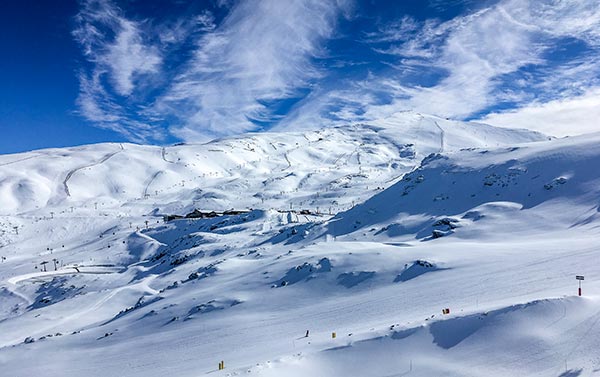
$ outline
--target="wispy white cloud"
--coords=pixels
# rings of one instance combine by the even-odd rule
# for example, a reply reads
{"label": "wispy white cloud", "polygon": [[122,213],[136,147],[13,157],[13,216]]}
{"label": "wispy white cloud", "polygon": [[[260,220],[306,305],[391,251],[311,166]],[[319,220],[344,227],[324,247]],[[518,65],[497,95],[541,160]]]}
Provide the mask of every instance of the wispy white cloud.
{"label": "wispy white cloud", "polygon": [[190,17],[179,18],[174,20],[168,21],[163,24],[156,25],[153,31],[157,36],[161,43],[166,46],[173,45],[178,45],[185,41],[192,35],[197,32],[208,32],[213,30],[216,28],[215,17],[210,11],[205,10],[197,14]]}
{"label": "wispy white cloud", "polygon": [[434,67],[444,73],[442,78],[434,85],[426,87],[404,85],[400,76],[396,85],[391,86],[394,95],[401,94],[393,106],[385,106],[389,108],[406,108],[451,117],[465,117],[494,103],[496,99],[492,94],[494,87],[493,80],[499,76],[513,72],[526,65],[542,63],[540,56],[545,46],[536,44],[536,35],[529,26],[515,21],[502,5],[498,5],[446,21],[430,20],[421,23],[405,17],[399,25],[391,30],[387,27],[383,31],[387,41],[395,42],[385,49],[374,47],[377,51],[398,56],[401,60],[398,65],[410,67],[416,65]]}
{"label": "wispy white cloud", "polygon": [[[432,88],[423,89],[417,88],[409,103],[416,108],[449,116],[464,117],[497,103],[507,96],[506,83],[501,81],[501,76],[513,73],[527,66],[536,66],[544,72],[543,76],[532,76],[523,84],[548,97],[560,96],[566,84],[590,79],[595,66],[577,59],[557,67],[544,67],[546,62],[544,54],[556,47],[554,38],[573,37],[591,44],[600,41],[596,36],[600,26],[599,7],[592,2],[568,1],[558,2],[550,1],[508,0],[461,19],[451,31],[437,60],[438,64],[449,72],[448,77]],[[514,96],[519,91],[513,91],[513,101],[530,101],[531,97],[523,93],[522,97]]]}
{"label": "wispy white cloud", "polygon": [[[128,19],[122,10],[109,0],[85,0],[76,18],[77,26],[73,34],[82,47],[85,56],[93,67],[81,73],[79,102],[81,114],[98,125],[129,135],[150,133],[149,123],[170,123],[169,132],[185,140],[201,140],[260,128],[261,123],[270,124],[281,116],[272,112],[271,104],[291,99],[311,86],[324,73],[313,64],[313,59],[327,55],[321,43],[334,35],[337,18],[350,15],[353,2],[349,0],[328,1],[310,0],[281,1],[277,0],[243,0],[235,3],[224,1],[216,5],[229,9],[229,15],[217,23],[212,13],[206,10],[194,15],[185,15],[178,19],[156,22]],[[186,43],[184,58],[166,70],[161,70],[171,51],[177,51]],[[137,98],[147,95],[146,82],[153,80],[164,85],[149,88],[155,90],[149,103],[136,102]]]}
{"label": "wispy white cloud", "polygon": [[[405,58],[432,58],[438,56],[441,52],[443,48],[443,44],[450,32],[456,29],[461,23],[465,23],[465,18],[461,17],[443,22],[436,18],[419,21],[409,16],[405,16],[399,20],[393,21],[388,24],[382,26],[375,32],[368,32],[364,41],[374,44],[374,50],[380,53],[385,54],[401,56]],[[386,47],[376,47],[382,43],[391,43]]]}
{"label": "wispy white cloud", "polygon": [[[432,19],[420,20],[406,16],[381,25],[377,31],[354,35],[356,43],[368,46],[382,60],[373,65],[372,57],[354,56],[348,61],[331,54],[324,46],[330,39],[339,37],[337,25],[341,17],[351,18],[354,1],[290,0],[257,0],[223,1],[216,4],[227,10],[227,16],[217,19],[209,10],[161,21],[130,18],[109,0],[83,0],[74,33],[90,66],[80,73],[79,109],[83,116],[102,127],[113,129],[135,140],[160,139],[166,131],[188,141],[195,141],[269,127],[284,128],[315,127],[384,117],[394,112],[408,109],[454,118],[475,118],[494,110],[493,119],[513,119],[518,110],[501,117],[498,104],[510,109],[521,108],[524,115],[535,109],[554,109],[576,97],[588,96],[592,87],[600,87],[600,69],[597,63],[600,49],[600,6],[592,2],[573,0],[521,0],[429,2],[433,8],[468,5],[469,12],[447,20]],[[551,53],[559,49],[565,39],[576,40],[590,53],[559,62],[552,61]],[[343,76],[344,69],[358,75]],[[277,111],[282,102],[285,112]]]}
{"label": "wispy white cloud", "polygon": [[80,92],[77,102],[81,114],[96,125],[101,128],[112,130],[121,134],[131,141],[142,143],[151,140],[160,140],[164,138],[162,130],[146,122],[140,121],[131,117],[121,105],[117,104],[101,83],[102,72],[96,71],[89,75],[81,72],[79,77],[80,87]]}
{"label": "wispy white cloud", "polygon": [[86,57],[95,64],[97,69],[108,72],[118,93],[124,96],[132,94],[135,85],[134,80],[141,75],[158,72],[162,59],[157,47],[144,43],[140,23],[125,18],[120,9],[107,0],[88,0],[83,3],[82,8],[76,17],[78,26],[73,33],[78,42],[83,46]]}
{"label": "wispy white cloud", "polygon": [[[377,53],[397,58],[396,62],[385,61],[393,70],[372,73],[368,80],[350,81],[343,87],[313,96],[294,112],[295,119],[287,119],[282,125],[292,127],[294,123],[326,117],[348,121],[356,121],[385,116],[396,111],[410,109],[455,118],[467,118],[503,103],[510,102],[513,108],[529,104],[536,109],[549,101],[549,108],[556,108],[556,103],[570,103],[567,99],[580,95],[597,84],[600,73],[597,62],[600,55],[597,48],[600,43],[600,7],[596,2],[536,0],[502,0],[491,5],[443,22],[435,19],[420,21],[407,17],[383,25],[377,33],[367,33],[365,39]],[[569,37],[583,42],[589,50],[589,56],[574,59],[558,64],[551,63],[546,54],[562,47],[559,41]],[[433,71],[439,77],[436,82],[426,86],[407,82],[406,76]],[[382,96],[392,100],[381,101]]]}
{"label": "wispy white cloud", "polygon": [[134,94],[138,81],[146,75],[159,73],[162,58],[157,47],[145,43],[140,23],[127,19],[119,8],[108,0],[86,0],[81,3],[81,8],[76,17],[77,26],[73,32],[76,41],[82,46],[83,52],[90,65],[90,69],[82,69],[79,74],[80,92],[77,101],[81,115],[101,127],[119,132],[131,140],[141,142],[151,139],[162,139],[162,132],[158,129],[132,115],[132,110],[123,106],[115,97],[128,98]]}
{"label": "wispy white cloud", "polygon": [[157,73],[162,60],[156,48],[145,46],[142,42],[140,31],[135,23],[127,20],[121,20],[120,27],[114,42],[107,46],[106,55],[101,55],[102,64],[110,68],[110,73],[117,91],[120,95],[127,96],[133,92],[134,88],[134,77],[148,73]]}
{"label": "wispy white cloud", "polygon": [[520,1],[514,0],[507,3],[507,9],[509,6],[512,17],[523,24],[539,30],[543,33],[560,37],[569,36],[583,40],[593,45],[600,45],[600,8],[596,1],[565,0],[560,1],[546,0],[538,0]]}
{"label": "wispy white cloud", "polygon": [[182,123],[171,130],[184,139],[200,139],[257,129],[256,122],[269,121],[274,118],[266,103],[292,98],[298,94],[298,90],[309,86],[312,80],[322,74],[311,62],[312,58],[323,55],[321,42],[334,34],[336,17],[349,8],[349,4],[337,1],[298,0],[294,1],[265,0],[261,1],[248,0],[237,4],[226,19],[212,32],[204,34],[197,42],[197,48],[192,59],[175,79],[173,84],[166,93],[157,100],[153,110],[157,113],[177,114]]}
{"label": "wispy white cloud", "polygon": [[448,76],[432,88],[409,88],[411,95],[408,105],[429,113],[436,113],[454,117],[464,117],[494,103],[492,80],[500,75],[511,73],[528,64],[536,64],[542,62],[539,57],[543,47],[536,46],[534,34],[530,33],[527,27],[514,22],[501,6],[482,11],[464,18],[459,22],[454,22],[453,30],[449,33],[440,56],[436,60],[436,64],[448,71]]}
{"label": "wispy white cloud", "polygon": [[560,137],[571,135],[577,135],[595,132],[600,132],[598,121],[600,117],[600,87],[589,91],[583,95],[540,103],[531,103],[521,108],[500,113],[491,113],[479,120],[499,127],[524,128],[539,131],[551,135]]}

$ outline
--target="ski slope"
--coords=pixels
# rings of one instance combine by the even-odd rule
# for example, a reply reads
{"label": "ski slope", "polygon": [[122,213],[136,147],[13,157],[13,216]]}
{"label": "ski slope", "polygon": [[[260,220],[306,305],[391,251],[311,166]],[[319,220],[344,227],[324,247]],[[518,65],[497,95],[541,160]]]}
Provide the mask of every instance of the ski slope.
{"label": "ski slope", "polygon": [[[599,261],[600,134],[555,140],[526,130],[497,129],[487,125],[456,122],[406,111],[379,121],[302,133],[249,134],[203,144],[166,147],[108,144],[0,156],[0,255],[7,257],[0,265],[0,364],[9,376],[153,376],[172,375],[343,376],[505,376],[509,374],[543,376],[600,376],[600,278]],[[239,210],[231,215],[163,222],[163,215],[184,215],[195,209],[207,211]],[[575,275],[585,275],[582,297],[578,297]]]}

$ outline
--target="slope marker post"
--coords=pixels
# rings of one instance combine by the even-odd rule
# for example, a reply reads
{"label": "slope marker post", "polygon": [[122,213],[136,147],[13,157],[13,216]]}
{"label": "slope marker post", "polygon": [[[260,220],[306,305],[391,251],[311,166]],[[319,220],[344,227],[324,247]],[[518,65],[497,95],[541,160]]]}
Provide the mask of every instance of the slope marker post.
{"label": "slope marker post", "polygon": [[578,296],[582,296],[582,294],[581,281],[584,280],[584,276],[578,275],[576,276],[576,280],[578,280],[579,284],[578,292]]}

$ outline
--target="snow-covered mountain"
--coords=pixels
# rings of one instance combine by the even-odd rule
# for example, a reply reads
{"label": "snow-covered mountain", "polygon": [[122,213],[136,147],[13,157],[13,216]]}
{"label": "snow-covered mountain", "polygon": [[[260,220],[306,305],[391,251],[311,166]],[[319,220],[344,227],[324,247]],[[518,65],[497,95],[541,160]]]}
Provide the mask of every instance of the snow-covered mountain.
{"label": "snow-covered mountain", "polygon": [[[165,148],[127,144],[104,144],[0,156],[0,276],[0,364],[7,375],[96,376],[228,375],[291,376],[508,375],[572,376],[592,375],[600,370],[600,332],[599,261],[600,134],[554,140],[538,133],[458,122],[407,112],[379,121],[302,133],[249,134],[200,145],[179,145]],[[577,297],[576,275],[585,275],[583,298]],[[191,216],[164,222],[164,216]]]}
{"label": "snow-covered mountain", "polygon": [[270,134],[266,133],[245,135],[200,145],[179,145],[166,148],[128,144],[103,144],[72,148],[43,150],[13,155],[0,156],[0,212],[5,215],[33,211],[78,208],[108,208],[123,207],[125,213],[140,213],[152,206],[171,212],[191,210],[195,207],[215,209],[272,207],[284,209],[305,207],[336,210],[346,207],[359,198],[366,199],[379,188],[417,166],[422,158],[431,153],[468,147],[491,147],[544,139],[543,135],[534,132],[500,129],[485,125],[454,122],[413,113],[398,113],[394,117],[376,122],[303,133]]}

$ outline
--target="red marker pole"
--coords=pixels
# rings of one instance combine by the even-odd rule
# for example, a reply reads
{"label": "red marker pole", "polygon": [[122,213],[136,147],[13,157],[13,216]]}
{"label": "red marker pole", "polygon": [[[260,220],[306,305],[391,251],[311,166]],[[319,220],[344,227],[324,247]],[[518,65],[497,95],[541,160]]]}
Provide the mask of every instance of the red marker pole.
{"label": "red marker pole", "polygon": [[577,275],[576,278],[577,279],[579,283],[578,294],[580,296],[582,296],[582,294],[581,281],[584,280],[584,276],[581,276]]}

